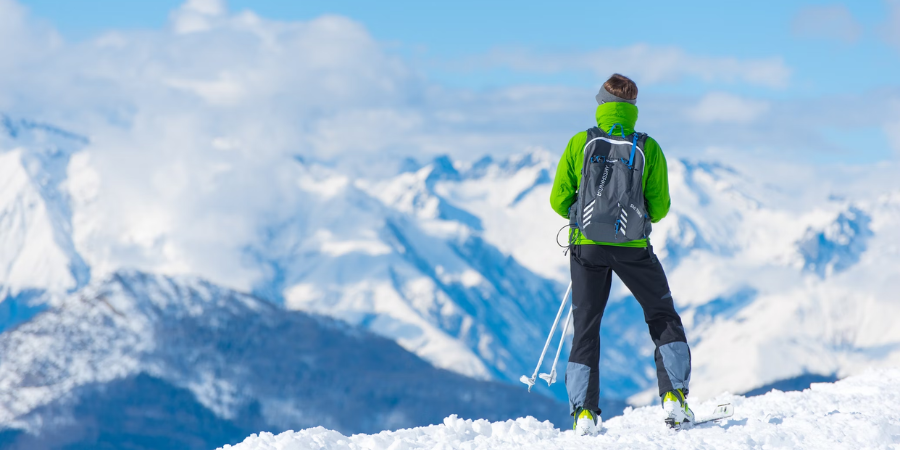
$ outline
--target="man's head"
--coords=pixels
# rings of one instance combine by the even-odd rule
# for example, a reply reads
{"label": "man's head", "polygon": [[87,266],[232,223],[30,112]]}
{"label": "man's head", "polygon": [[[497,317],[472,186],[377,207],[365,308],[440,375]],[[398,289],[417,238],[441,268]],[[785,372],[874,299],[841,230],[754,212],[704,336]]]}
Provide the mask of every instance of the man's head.
{"label": "man's head", "polygon": [[616,73],[611,76],[603,85],[600,91],[595,97],[599,105],[608,102],[626,102],[631,104],[635,104],[638,93],[638,89],[635,83],[630,79],[620,74]]}

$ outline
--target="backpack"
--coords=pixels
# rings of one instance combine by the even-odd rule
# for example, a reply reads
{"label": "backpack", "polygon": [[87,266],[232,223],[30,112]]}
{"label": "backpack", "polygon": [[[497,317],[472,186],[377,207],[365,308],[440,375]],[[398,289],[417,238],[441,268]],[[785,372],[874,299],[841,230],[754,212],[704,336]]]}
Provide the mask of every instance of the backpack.
{"label": "backpack", "polygon": [[[588,240],[607,243],[622,243],[649,237],[652,227],[646,208],[642,182],[645,165],[645,158],[643,150],[647,134],[635,132],[629,138],[624,135],[624,127],[615,123],[608,133],[596,127],[587,130],[587,139],[585,147],[581,181],[576,202],[570,209],[570,220]],[[617,127],[621,128],[619,136],[613,135]]]}

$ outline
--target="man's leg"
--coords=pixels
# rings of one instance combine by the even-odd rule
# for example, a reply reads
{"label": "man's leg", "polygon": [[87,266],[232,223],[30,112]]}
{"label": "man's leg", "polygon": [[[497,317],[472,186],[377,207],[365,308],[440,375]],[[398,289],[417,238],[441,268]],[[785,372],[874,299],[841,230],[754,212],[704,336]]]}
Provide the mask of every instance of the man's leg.
{"label": "man's leg", "polygon": [[682,322],[675,308],[664,270],[650,246],[646,248],[612,248],[610,261],[612,268],[642,306],[651,337],[656,347],[655,354],[660,396],[675,389],[681,389],[684,394],[688,394],[691,371],[691,357]]}
{"label": "man's leg", "polygon": [[574,336],[565,378],[570,404],[570,413],[574,414],[578,407],[599,413],[599,382],[600,326],[603,312],[608,301],[612,272],[606,260],[603,247],[596,245],[576,245],[571,249],[570,266],[572,285],[573,319]]}

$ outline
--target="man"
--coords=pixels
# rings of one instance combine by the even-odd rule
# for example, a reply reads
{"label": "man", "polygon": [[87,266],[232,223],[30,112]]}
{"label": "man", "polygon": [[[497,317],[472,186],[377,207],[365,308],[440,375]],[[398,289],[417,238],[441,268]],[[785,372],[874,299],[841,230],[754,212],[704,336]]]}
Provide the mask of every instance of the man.
{"label": "man", "polygon": [[659,390],[668,425],[676,428],[695,419],[686,401],[690,376],[690,354],[681,320],[675,309],[664,270],[649,244],[650,223],[655,223],[665,217],[670,207],[666,160],[656,140],[633,130],[639,113],[636,104],[638,89],[633,80],[615,73],[604,84],[597,96],[596,127],[577,134],[571,139],[558,165],[550,200],[553,209],[574,224],[570,234],[570,262],[574,324],[574,336],[565,378],[571,413],[575,418],[574,429],[578,435],[596,435],[600,428],[599,387],[600,324],[610,291],[612,272],[616,273],[641,305],[654,344]]}

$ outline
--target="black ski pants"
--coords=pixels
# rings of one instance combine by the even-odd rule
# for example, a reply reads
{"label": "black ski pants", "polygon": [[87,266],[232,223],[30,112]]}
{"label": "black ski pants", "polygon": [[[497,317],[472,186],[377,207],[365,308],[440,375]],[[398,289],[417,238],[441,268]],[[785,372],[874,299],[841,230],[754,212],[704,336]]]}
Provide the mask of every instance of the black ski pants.
{"label": "black ski pants", "polygon": [[632,248],[588,244],[571,246],[570,264],[572,287],[574,337],[566,373],[566,381],[571,413],[581,408],[599,412],[599,381],[600,325],[610,292],[612,273],[615,272],[641,305],[651,338],[656,346],[655,357],[660,395],[675,389],[681,389],[687,395],[691,368],[690,353],[681,319],[676,312],[664,270],[650,246],[643,248]]}

